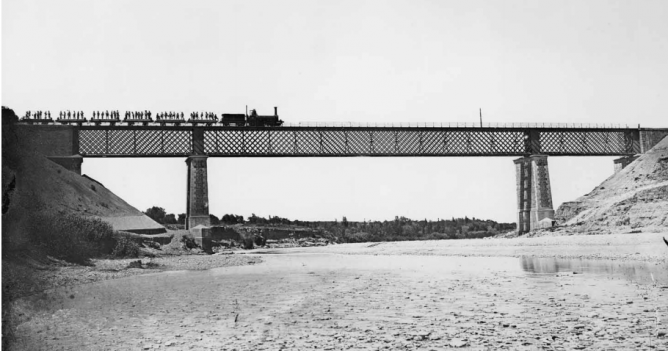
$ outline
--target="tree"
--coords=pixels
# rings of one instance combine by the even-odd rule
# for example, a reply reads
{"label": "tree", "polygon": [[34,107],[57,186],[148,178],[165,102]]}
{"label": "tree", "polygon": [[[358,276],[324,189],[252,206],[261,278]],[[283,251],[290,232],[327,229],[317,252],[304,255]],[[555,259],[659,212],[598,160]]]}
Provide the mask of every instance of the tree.
{"label": "tree", "polygon": [[173,214],[167,214],[164,218],[164,224],[177,224],[177,220],[175,215]]}
{"label": "tree", "polygon": [[12,109],[5,106],[2,106],[2,124],[3,126],[12,124],[17,123],[19,119],[18,117]]}
{"label": "tree", "polygon": [[219,218],[214,215],[210,214],[209,216],[210,220],[210,224],[213,225],[219,225],[220,223],[220,222]]}
{"label": "tree", "polygon": [[148,216],[154,220],[159,223],[164,223],[164,218],[166,214],[166,212],[164,208],[153,206],[145,211],[144,213]]}
{"label": "tree", "polygon": [[348,226],[348,221],[346,217],[347,216],[343,216],[342,221],[343,226],[347,228]]}
{"label": "tree", "polygon": [[186,219],[186,214],[184,213],[182,213],[178,215],[178,219],[177,220],[178,224],[182,224],[185,225]]}
{"label": "tree", "polygon": [[243,224],[244,222],[244,217],[240,215],[230,214],[226,214],[224,215],[223,215],[220,221],[224,224],[235,224],[239,223]]}

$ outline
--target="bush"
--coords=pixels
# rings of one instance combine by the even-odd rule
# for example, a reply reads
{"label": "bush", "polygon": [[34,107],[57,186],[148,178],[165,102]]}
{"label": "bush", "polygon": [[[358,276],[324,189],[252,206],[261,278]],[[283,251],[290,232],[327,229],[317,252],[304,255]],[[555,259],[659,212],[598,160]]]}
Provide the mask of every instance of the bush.
{"label": "bush", "polygon": [[183,245],[184,248],[190,249],[197,248],[198,246],[192,234],[186,234],[182,236],[180,240]]}
{"label": "bush", "polygon": [[243,239],[243,248],[246,249],[253,249],[254,247],[254,241],[252,237],[248,237]]}
{"label": "bush", "polygon": [[265,246],[266,242],[266,238],[260,235],[256,235],[254,239],[254,244],[257,246]]}
{"label": "bush", "polygon": [[32,214],[27,230],[28,238],[35,244],[43,248],[48,255],[74,263],[86,263],[89,259],[102,253],[106,244],[113,239],[113,228],[107,223],[95,218],[89,218],[71,214],[53,214],[40,212]]}
{"label": "bush", "polygon": [[118,257],[138,257],[140,252],[140,246],[138,242],[134,239],[128,236],[118,236],[116,240],[116,244],[112,252],[112,255]]}

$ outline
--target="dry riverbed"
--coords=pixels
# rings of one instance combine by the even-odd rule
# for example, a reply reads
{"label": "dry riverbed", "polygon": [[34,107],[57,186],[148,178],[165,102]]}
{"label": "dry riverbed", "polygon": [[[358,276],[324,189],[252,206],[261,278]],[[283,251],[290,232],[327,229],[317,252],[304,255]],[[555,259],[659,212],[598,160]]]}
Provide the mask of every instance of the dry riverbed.
{"label": "dry riverbed", "polygon": [[[507,349],[511,350],[632,349],[667,350],[668,294],[665,259],[652,243],[659,235],[642,235],[637,237],[608,237],[608,244],[598,237],[564,238],[559,242],[505,240],[505,244],[492,240],[480,240],[340,245],[326,247],[278,250],[276,255],[184,256],[196,267],[203,268],[206,260],[252,260],[252,265],[223,267],[208,270],[163,272],[58,288],[17,300],[13,305],[18,320],[13,348],[19,350],[299,350],[307,349],[350,350],[436,350],[456,348],[483,350]],[[576,270],[550,270],[551,263],[529,258],[499,257],[446,257],[455,255],[482,256],[494,250],[504,256],[517,256],[523,250],[537,254],[553,252],[553,258],[572,250],[590,250],[584,257],[594,255],[615,259],[608,274],[581,263]],[[661,281],[653,285],[649,277],[651,272]],[[631,269],[631,276],[615,273]]]}
{"label": "dry riverbed", "polygon": [[368,255],[401,255],[487,257],[520,257],[524,256],[581,259],[598,259],[631,261],[668,262],[668,247],[663,241],[663,237],[668,238],[668,233],[637,233],[631,234],[551,236],[528,238],[497,238],[454,240],[392,242],[347,244],[308,248],[297,248],[283,249],[283,252],[309,252]]}

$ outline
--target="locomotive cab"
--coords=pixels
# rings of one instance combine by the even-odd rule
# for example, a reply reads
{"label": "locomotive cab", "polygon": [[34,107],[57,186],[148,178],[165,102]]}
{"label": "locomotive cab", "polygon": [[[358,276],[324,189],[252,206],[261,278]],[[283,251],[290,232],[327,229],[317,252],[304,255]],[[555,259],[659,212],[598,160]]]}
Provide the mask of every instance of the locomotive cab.
{"label": "locomotive cab", "polygon": [[274,107],[275,111],[274,115],[265,116],[261,115],[258,115],[255,109],[251,110],[250,114],[247,118],[247,125],[254,127],[262,127],[281,126],[283,123],[283,121],[279,119],[277,112],[277,107]]}

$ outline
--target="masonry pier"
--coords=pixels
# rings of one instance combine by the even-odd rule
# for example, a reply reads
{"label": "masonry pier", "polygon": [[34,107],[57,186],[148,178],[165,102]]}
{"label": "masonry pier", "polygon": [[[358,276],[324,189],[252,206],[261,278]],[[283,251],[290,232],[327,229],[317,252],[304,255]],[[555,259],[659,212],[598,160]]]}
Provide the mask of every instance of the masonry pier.
{"label": "masonry pier", "polygon": [[208,226],[210,225],[208,194],[207,163],[207,156],[201,155],[194,155],[188,157],[186,161],[188,171],[187,178],[187,196],[186,219],[186,229],[191,229],[199,225]]}
{"label": "masonry pier", "polygon": [[516,167],[517,201],[518,203],[518,233],[525,233],[535,229],[552,226],[554,219],[554,211],[552,201],[547,159],[547,155],[532,155],[514,160]]}

